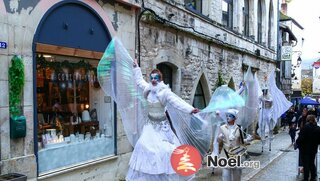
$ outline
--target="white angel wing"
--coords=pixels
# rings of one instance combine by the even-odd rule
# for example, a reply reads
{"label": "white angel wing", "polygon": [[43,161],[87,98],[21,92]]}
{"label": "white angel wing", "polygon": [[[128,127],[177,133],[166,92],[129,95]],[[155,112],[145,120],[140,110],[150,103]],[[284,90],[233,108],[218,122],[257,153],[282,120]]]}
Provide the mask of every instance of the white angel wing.
{"label": "white angel wing", "polygon": [[117,38],[113,38],[105,51],[103,56],[100,61],[97,69],[98,75],[98,80],[103,90],[106,94],[110,95],[117,104],[117,108],[121,115],[123,125],[128,139],[131,145],[134,146],[140,135],[145,124],[146,120],[146,115],[144,111],[146,110],[146,102],[142,95],[142,91],[136,85],[133,74],[133,61],[129,54],[122,44]]}
{"label": "white angel wing", "polygon": [[258,92],[256,91],[257,87],[256,81],[254,80],[254,76],[251,70],[251,67],[249,67],[246,73],[244,78],[245,84],[245,89],[243,95],[243,97],[245,101],[245,105],[242,109],[241,113],[238,113],[242,115],[241,116],[240,122],[238,124],[242,126],[244,129],[251,125],[255,119],[257,115],[258,103]]}
{"label": "white angel wing", "polygon": [[[262,90],[259,82],[257,76],[257,74],[254,75],[254,80],[256,84],[256,90],[258,94],[258,97],[262,96],[263,92],[262,94]],[[258,103],[259,105],[259,101],[258,99]]]}
{"label": "white angel wing", "polygon": [[276,124],[279,117],[285,112],[292,106],[292,103],[289,101],[287,99],[281,90],[278,89],[276,84],[275,79],[274,73],[273,71],[269,77],[269,87],[271,96],[273,100],[272,112],[273,126],[273,127],[269,129],[272,130]]}
{"label": "white angel wing", "polygon": [[[213,152],[217,148],[216,144],[216,140],[218,131],[221,124],[225,123],[226,120],[225,113],[229,108],[238,108],[244,106],[245,103],[242,97],[237,93],[225,85],[217,88],[213,94],[210,101],[209,105],[200,112],[191,117],[190,121],[183,124],[190,125],[189,128],[186,128],[187,132],[192,133],[187,135],[184,140],[184,141],[192,144],[196,144],[196,146],[200,151],[203,155],[208,149],[212,141],[214,145]],[[188,116],[181,114],[179,116],[182,118]],[[184,129],[184,126],[180,126],[181,129]]]}
{"label": "white angel wing", "polygon": [[172,125],[173,129],[181,144],[186,144],[191,145],[197,148],[202,156],[205,156],[210,148],[210,145],[212,137],[212,127],[210,122],[209,121],[211,120],[206,120],[202,118],[202,116],[198,114],[194,114],[186,113],[175,108],[169,103],[167,105],[167,111],[171,120]]}

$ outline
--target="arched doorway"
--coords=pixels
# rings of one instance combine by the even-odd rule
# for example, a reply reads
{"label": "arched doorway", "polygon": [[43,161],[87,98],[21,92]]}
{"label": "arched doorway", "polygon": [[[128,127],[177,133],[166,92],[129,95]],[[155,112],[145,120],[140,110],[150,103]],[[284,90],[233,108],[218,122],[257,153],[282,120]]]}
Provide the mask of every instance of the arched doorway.
{"label": "arched doorway", "polygon": [[40,175],[54,172],[54,170],[64,169],[86,163],[87,161],[115,154],[115,122],[114,105],[110,97],[105,96],[98,83],[96,77],[96,68],[101,57],[104,51],[111,39],[111,36],[104,22],[94,9],[82,2],[63,1],[51,7],[42,18],[36,32],[33,43],[34,61],[34,90],[35,144],[35,152],[37,156],[38,164],[38,172]]}
{"label": "arched doorway", "polygon": [[192,105],[197,108],[201,109],[205,108],[208,104],[210,100],[210,94],[209,87],[207,82],[208,82],[205,76],[205,74],[201,74],[201,77],[200,77],[196,88],[194,94],[193,103]]}

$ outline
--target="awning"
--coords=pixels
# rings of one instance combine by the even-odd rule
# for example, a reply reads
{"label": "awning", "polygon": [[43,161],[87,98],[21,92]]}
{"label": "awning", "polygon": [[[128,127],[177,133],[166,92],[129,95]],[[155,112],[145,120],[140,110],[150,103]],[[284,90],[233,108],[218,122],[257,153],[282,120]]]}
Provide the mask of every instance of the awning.
{"label": "awning", "polygon": [[281,23],[279,23],[280,30],[281,28],[284,32],[288,32],[289,34],[289,40],[297,41],[297,39],[291,30],[288,26]]}

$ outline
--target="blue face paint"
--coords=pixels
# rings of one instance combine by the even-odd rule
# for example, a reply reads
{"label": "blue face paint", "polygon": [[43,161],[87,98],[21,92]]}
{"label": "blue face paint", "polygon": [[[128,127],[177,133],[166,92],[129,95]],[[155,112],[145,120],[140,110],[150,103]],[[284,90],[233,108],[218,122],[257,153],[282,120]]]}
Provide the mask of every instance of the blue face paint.
{"label": "blue face paint", "polygon": [[228,118],[231,118],[233,121],[235,118],[235,116],[231,114],[226,114],[227,119]]}
{"label": "blue face paint", "polygon": [[160,75],[156,73],[154,73],[150,75],[150,80],[152,81],[153,80],[157,80],[155,81],[160,82]]}

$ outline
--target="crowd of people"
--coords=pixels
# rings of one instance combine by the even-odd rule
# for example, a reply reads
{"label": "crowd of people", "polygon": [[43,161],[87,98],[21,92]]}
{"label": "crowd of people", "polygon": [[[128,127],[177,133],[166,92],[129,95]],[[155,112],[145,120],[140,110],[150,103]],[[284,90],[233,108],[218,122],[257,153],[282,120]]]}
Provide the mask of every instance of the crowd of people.
{"label": "crowd of people", "polygon": [[[299,155],[298,160],[299,169],[298,171],[304,175],[304,181],[308,181],[310,176],[311,176],[310,180],[316,180],[317,176],[316,171],[315,160],[318,149],[318,145],[320,144],[320,128],[317,124],[319,117],[319,113],[317,107],[309,105],[302,107],[302,111],[298,111],[292,106],[282,117],[282,124],[284,131],[288,126],[288,132],[291,138],[291,141],[294,146],[294,148],[299,150]],[[296,140],[297,134],[298,136]]]}

